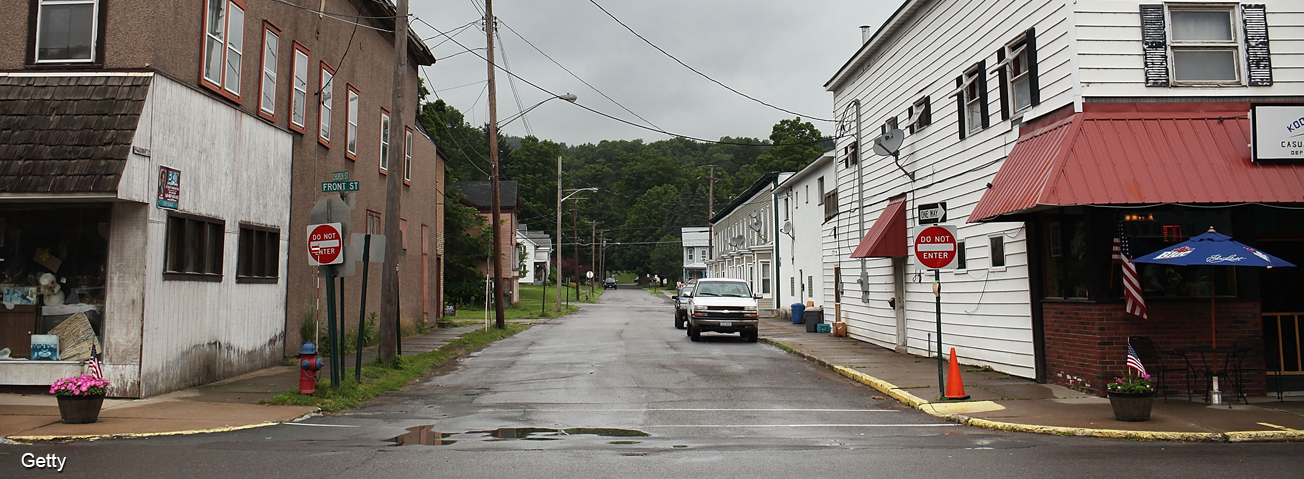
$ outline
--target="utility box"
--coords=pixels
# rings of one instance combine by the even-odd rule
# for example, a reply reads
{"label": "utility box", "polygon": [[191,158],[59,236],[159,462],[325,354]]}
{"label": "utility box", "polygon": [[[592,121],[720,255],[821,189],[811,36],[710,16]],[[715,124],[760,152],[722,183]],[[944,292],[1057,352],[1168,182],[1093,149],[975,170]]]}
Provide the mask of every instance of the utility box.
{"label": "utility box", "polygon": [[823,311],[821,307],[806,308],[803,315],[807,333],[814,333],[818,331],[818,325],[823,324]]}

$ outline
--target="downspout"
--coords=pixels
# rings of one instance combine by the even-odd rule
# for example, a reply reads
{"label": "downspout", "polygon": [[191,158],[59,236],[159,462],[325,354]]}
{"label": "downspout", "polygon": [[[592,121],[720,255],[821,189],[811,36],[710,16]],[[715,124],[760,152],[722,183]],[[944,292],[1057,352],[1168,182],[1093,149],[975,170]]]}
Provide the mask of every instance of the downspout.
{"label": "downspout", "polygon": [[781,288],[778,283],[781,277],[780,270],[781,261],[779,243],[779,230],[777,208],[777,195],[778,175],[772,180],[771,195],[772,205],[773,241],[771,262],[774,269],[771,276],[771,285],[773,289],[774,307],[776,313],[780,308],[781,303],[780,298]]}
{"label": "downspout", "polygon": [[[864,200],[863,149],[861,134],[861,102],[856,98],[856,130],[855,134],[856,142],[857,178],[858,201],[857,206],[859,218],[859,225],[858,234],[854,242],[858,244],[865,236]],[[860,283],[862,303],[868,303],[868,292],[866,264],[866,258],[860,258]]]}

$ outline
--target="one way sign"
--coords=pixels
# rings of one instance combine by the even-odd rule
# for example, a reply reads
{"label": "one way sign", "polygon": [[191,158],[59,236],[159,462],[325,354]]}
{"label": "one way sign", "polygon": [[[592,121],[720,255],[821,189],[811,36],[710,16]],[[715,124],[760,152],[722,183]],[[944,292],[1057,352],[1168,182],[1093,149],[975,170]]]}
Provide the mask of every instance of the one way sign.
{"label": "one way sign", "polygon": [[925,204],[917,206],[917,216],[919,224],[933,224],[945,222],[947,219],[946,202],[939,202],[941,203]]}

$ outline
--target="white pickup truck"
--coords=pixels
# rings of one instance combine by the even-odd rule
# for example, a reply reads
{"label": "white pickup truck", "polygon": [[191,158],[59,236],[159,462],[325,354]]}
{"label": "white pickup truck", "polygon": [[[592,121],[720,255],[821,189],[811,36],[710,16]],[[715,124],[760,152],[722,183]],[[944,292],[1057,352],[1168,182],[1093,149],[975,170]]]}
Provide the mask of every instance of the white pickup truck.
{"label": "white pickup truck", "polygon": [[749,342],[756,342],[758,338],[757,297],[753,295],[747,283],[743,280],[720,278],[704,278],[698,280],[691,293],[687,294],[686,314],[688,319],[688,335],[692,341],[699,341],[703,332],[738,333]]}

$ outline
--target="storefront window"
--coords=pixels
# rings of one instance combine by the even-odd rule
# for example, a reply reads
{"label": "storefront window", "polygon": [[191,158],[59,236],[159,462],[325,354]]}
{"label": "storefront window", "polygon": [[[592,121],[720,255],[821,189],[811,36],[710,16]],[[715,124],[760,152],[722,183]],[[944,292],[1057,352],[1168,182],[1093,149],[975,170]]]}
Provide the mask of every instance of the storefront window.
{"label": "storefront window", "polygon": [[[1131,254],[1135,258],[1187,240],[1206,232],[1211,227],[1223,234],[1235,236],[1231,226],[1230,211],[1216,210],[1153,209],[1155,210],[1122,211],[1117,215],[1130,244]],[[1210,278],[1212,273],[1216,287],[1213,294],[1219,296],[1235,296],[1237,292],[1236,267],[1186,266],[1173,266],[1138,263],[1137,267],[1144,297],[1208,297],[1210,293]],[[1121,297],[1121,285],[1115,284],[1111,290],[1112,297]]]}
{"label": "storefront window", "polygon": [[[4,308],[0,308],[0,348],[9,348],[11,358],[20,359],[32,358],[32,342],[61,345],[65,350],[33,359],[83,359],[97,339],[103,337],[103,316],[105,299],[106,258],[109,233],[110,211],[108,207],[60,205],[56,206],[24,205],[0,208],[0,289],[3,293]],[[52,339],[32,337],[34,335],[55,335]]]}
{"label": "storefront window", "polygon": [[1089,292],[1087,274],[1090,263],[1088,259],[1088,246],[1085,217],[1064,215],[1043,223],[1042,230],[1044,245],[1041,249],[1044,268],[1044,296],[1048,298],[1073,299],[1086,299]]}

